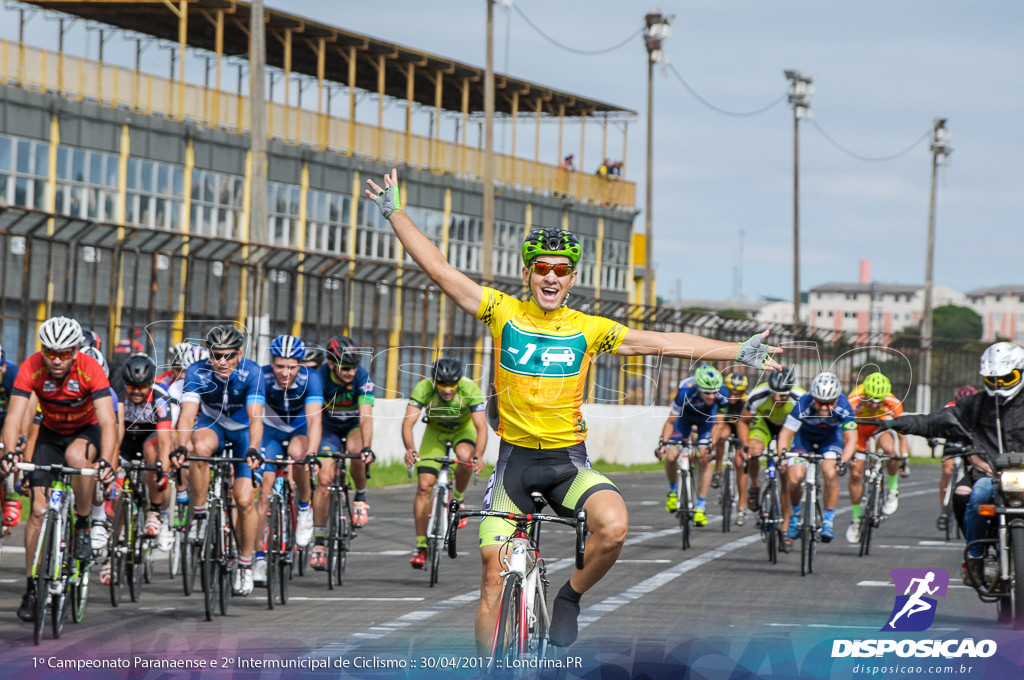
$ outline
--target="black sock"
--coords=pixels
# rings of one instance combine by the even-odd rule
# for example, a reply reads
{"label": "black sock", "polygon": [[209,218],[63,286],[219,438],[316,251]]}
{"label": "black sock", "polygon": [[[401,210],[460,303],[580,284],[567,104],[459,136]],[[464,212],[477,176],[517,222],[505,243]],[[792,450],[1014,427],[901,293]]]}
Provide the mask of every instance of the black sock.
{"label": "black sock", "polygon": [[80,515],[76,513],[76,524],[77,528],[82,529],[91,529],[91,514],[84,515]]}
{"label": "black sock", "polygon": [[550,633],[549,637],[552,644],[562,647],[568,647],[575,641],[578,635],[578,616],[580,612],[579,604],[582,594],[575,591],[567,581],[560,589],[554,601]]}
{"label": "black sock", "polygon": [[35,586],[35,582],[33,578],[32,577],[28,577],[27,579],[26,592],[34,591]]}

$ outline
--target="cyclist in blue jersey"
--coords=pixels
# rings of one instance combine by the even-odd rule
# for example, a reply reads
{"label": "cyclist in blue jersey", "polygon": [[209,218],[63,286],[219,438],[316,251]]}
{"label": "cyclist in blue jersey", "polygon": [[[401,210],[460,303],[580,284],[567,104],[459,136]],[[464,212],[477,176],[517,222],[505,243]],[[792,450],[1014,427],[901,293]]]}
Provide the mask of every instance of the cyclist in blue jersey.
{"label": "cyclist in blue jersey", "polygon": [[711,481],[711,472],[709,450],[717,444],[718,432],[712,433],[716,414],[728,406],[728,390],[724,387],[722,374],[712,366],[702,364],[694,375],[682,380],[670,408],[670,414],[665,423],[657,452],[658,459],[665,458],[665,470],[670,484],[666,502],[666,511],[673,512],[677,509],[676,466],[679,449],[665,445],[686,440],[693,429],[697,430],[700,468],[697,496],[694,508],[694,523],[698,526],[706,525],[706,500]]}
{"label": "cyclist in blue jersey", "polygon": [[[321,438],[321,413],[324,403],[322,385],[318,373],[300,364],[304,358],[306,349],[302,340],[296,336],[280,335],[270,343],[271,362],[262,368],[262,383],[266,400],[262,452],[268,461],[280,458],[286,453],[292,460],[315,464]],[[313,537],[313,515],[309,467],[302,465],[292,467],[298,498],[296,541],[300,547],[309,544]],[[270,499],[278,469],[268,463],[263,470],[262,490],[258,508],[259,524],[257,534],[261,544],[257,545],[253,574],[255,583],[266,583],[266,559],[262,544]]]}
{"label": "cyclist in blue jersey", "polygon": [[[16,364],[6,359],[3,347],[0,344],[0,430],[2,430],[6,418],[9,402],[18,368]],[[21,505],[18,499],[14,497],[5,499],[3,510],[3,524],[8,527],[15,526],[20,522],[21,512]]]}
{"label": "cyclist in blue jersey", "polygon": [[[187,370],[177,428],[185,437],[190,430],[194,456],[209,457],[222,450],[228,440],[234,445],[235,456],[245,455],[248,461],[234,464],[233,496],[238,514],[237,523],[240,558],[233,588],[236,595],[249,595],[253,590],[252,553],[255,542],[258,522],[254,504],[255,495],[251,480],[253,472],[263,466],[263,455],[250,444],[262,441],[265,400],[261,383],[262,369],[256,362],[242,357],[243,334],[232,326],[215,326],[208,333],[204,343],[209,352],[208,358],[192,364]],[[207,465],[193,460],[189,481],[195,521],[191,529],[194,540],[203,535],[207,511],[207,495],[210,479]],[[173,454],[178,465],[185,454],[185,447],[179,446]]]}
{"label": "cyclist in blue jersey", "polygon": [[[350,472],[355,488],[352,523],[356,527],[363,527],[368,523],[369,507],[366,497],[366,466],[375,460],[371,445],[373,431],[372,410],[374,399],[374,384],[368,372],[361,366],[355,343],[346,336],[335,336],[328,341],[326,363],[319,370],[324,395],[323,430],[320,450],[362,455],[362,460],[352,460]],[[318,483],[313,499],[315,532],[314,547],[310,562],[314,569],[325,569],[324,531],[326,527],[329,497],[328,488],[334,476],[334,460],[324,458],[318,474]],[[341,438],[347,438],[346,451],[341,451]]]}
{"label": "cyclist in blue jersey", "polygon": [[[786,451],[785,471],[790,503],[783,503],[784,520],[788,522],[787,537],[792,540],[799,536],[801,484],[806,472],[807,461],[799,455],[812,450],[812,445],[817,444],[819,453],[825,457],[820,466],[824,479],[822,531],[822,542],[830,542],[834,536],[834,517],[839,495],[838,477],[855,454],[857,445],[857,427],[852,407],[842,391],[838,376],[829,372],[822,372],[815,377],[810,386],[810,393],[802,396],[789,414],[778,436],[778,447],[780,452]],[[808,508],[807,512],[814,512],[814,508]]]}
{"label": "cyclist in blue jersey", "polygon": [[7,360],[2,346],[0,346],[0,428],[1,430],[5,421],[9,402],[18,369],[17,365],[11,361]]}

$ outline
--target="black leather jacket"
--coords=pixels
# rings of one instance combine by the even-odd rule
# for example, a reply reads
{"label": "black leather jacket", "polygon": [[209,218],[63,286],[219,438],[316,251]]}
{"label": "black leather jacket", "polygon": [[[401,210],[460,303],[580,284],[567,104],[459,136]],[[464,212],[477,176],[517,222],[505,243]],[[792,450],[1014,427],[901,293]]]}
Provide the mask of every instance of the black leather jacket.
{"label": "black leather jacket", "polygon": [[963,430],[970,434],[975,447],[984,451],[986,460],[991,466],[1001,453],[1024,452],[1024,393],[1019,393],[1008,401],[980,392],[961,400],[950,406],[928,414],[902,416],[891,421],[891,428],[901,433],[932,437],[940,437],[952,440],[963,440]]}

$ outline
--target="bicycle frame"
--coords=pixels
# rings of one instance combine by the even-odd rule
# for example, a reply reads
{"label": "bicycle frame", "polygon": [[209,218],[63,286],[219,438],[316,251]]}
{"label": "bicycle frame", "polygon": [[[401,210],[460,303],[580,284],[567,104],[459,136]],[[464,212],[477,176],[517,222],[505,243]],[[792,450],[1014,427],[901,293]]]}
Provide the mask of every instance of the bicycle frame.
{"label": "bicycle frame", "polygon": [[[458,524],[463,517],[495,517],[504,519],[515,524],[515,529],[505,544],[503,559],[504,568],[499,574],[502,579],[502,599],[488,666],[489,671],[497,670],[497,662],[528,658],[543,659],[547,648],[547,633],[550,622],[546,599],[546,566],[540,552],[540,527],[543,522],[553,522],[572,527],[576,530],[575,563],[577,569],[583,569],[587,529],[586,510],[580,509],[572,519],[540,514],[519,514],[486,510],[474,511],[459,510],[457,501],[452,500],[449,507],[450,516],[446,538],[448,556],[454,559],[457,555],[457,538]],[[537,509],[542,508],[545,502],[537,493],[533,496]],[[507,608],[517,602],[519,610],[508,612]],[[506,600],[506,591],[511,597],[510,604]],[[506,629],[511,621],[513,630]],[[505,662],[504,669],[513,667]]]}

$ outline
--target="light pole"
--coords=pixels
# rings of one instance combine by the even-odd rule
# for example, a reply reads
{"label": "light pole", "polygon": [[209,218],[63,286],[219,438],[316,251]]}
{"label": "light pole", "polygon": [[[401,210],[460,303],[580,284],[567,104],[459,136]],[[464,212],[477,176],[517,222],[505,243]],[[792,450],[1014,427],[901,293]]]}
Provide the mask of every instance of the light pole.
{"label": "light pole", "polygon": [[495,106],[495,86],[493,56],[494,37],[493,39],[494,9],[495,0],[485,0],[487,5],[486,42],[486,64],[484,84],[485,128],[484,158],[482,178],[483,182],[483,239],[481,255],[482,281],[486,283],[493,280],[493,267],[494,193],[495,166],[493,148],[493,126]]}
{"label": "light pole", "polygon": [[653,79],[654,65],[662,60],[662,40],[669,37],[671,33],[669,22],[672,17],[667,17],[656,11],[645,15],[646,28],[644,34],[645,44],[648,54],[647,106],[646,165],[645,209],[645,263],[644,274],[646,285],[646,305],[656,306],[655,281],[653,268],[653,220],[652,216],[653,196]]}
{"label": "light pole", "polygon": [[791,84],[791,90],[788,99],[794,110],[793,189],[793,333],[796,337],[800,319],[800,283],[799,236],[799,122],[801,118],[811,118],[810,102],[813,92],[813,77],[797,70],[785,70],[784,74]]}
{"label": "light pole", "polygon": [[917,398],[917,410],[921,412],[929,412],[931,408],[930,386],[933,324],[933,271],[935,228],[936,194],[938,168],[947,164],[952,149],[949,145],[951,137],[945,126],[947,119],[935,118],[934,123],[934,135],[930,148],[932,152],[932,168],[928,223],[924,299],[924,308],[921,333],[921,352],[919,366],[921,376],[918,383]]}

